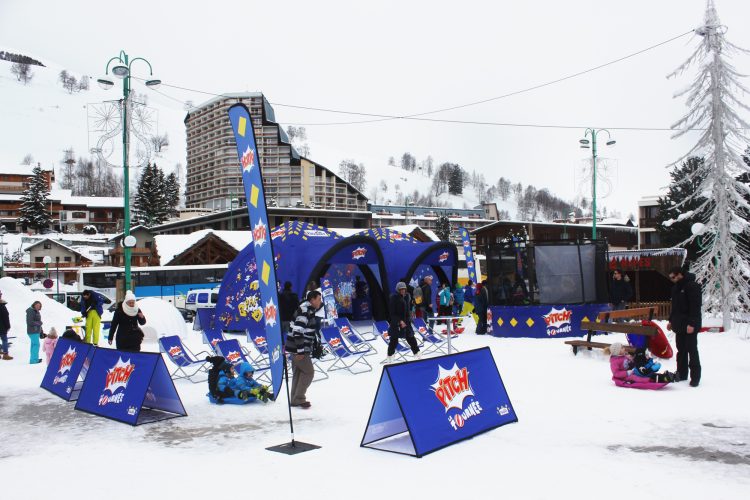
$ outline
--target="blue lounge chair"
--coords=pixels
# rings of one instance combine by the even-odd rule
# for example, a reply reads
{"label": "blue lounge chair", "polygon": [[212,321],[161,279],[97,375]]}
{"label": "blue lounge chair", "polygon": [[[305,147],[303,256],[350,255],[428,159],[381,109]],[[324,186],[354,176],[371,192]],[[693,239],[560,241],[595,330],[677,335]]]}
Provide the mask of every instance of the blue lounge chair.
{"label": "blue lounge chair", "polygon": [[[160,349],[177,368],[170,374],[171,378],[176,380],[184,378],[194,383],[203,382],[207,380],[208,367],[204,357],[209,354],[204,351],[194,354],[183,344],[179,336],[174,335],[172,336],[164,336],[159,338]],[[197,380],[193,377],[202,377]]]}
{"label": "blue lounge chair", "polygon": [[[447,336],[437,334],[427,326],[423,319],[419,318],[415,318],[413,322],[413,327],[416,335],[422,339],[424,348],[424,354],[427,355],[432,353],[449,354],[448,349],[448,344],[446,340]],[[453,345],[451,345],[452,351],[461,352]],[[450,339],[454,339],[458,336],[454,334]]]}
{"label": "blue lounge chair", "polygon": [[[386,321],[377,321],[373,323],[373,332],[379,336],[384,341],[387,346],[390,342],[390,336],[388,332],[389,328],[389,323]],[[405,354],[410,354],[411,350],[408,346],[404,345],[403,340],[399,339],[394,356],[398,359],[405,362],[408,361]]]}
{"label": "blue lounge chair", "polygon": [[353,351],[363,353],[367,356],[377,354],[376,350],[351,324],[347,318],[336,318],[335,323],[337,328],[342,337],[347,341],[352,348]]}
{"label": "blue lounge chair", "polygon": [[203,343],[210,345],[212,350],[216,351],[216,344],[223,341],[227,340],[222,331],[218,330],[209,331],[211,330],[204,330],[202,333]]}
{"label": "blue lounge chair", "polygon": [[323,337],[327,343],[329,349],[335,360],[328,368],[328,372],[344,369],[353,374],[357,374],[371,371],[372,367],[364,357],[364,353],[350,350],[343,339],[337,327],[324,327],[321,331]]}
{"label": "blue lounge chair", "polygon": [[270,376],[268,373],[268,368],[260,368],[247,358],[245,351],[237,339],[230,339],[216,343],[215,350],[217,354],[223,357],[234,366],[236,366],[243,362],[247,362],[252,365],[256,372],[255,379],[262,383],[270,384]]}

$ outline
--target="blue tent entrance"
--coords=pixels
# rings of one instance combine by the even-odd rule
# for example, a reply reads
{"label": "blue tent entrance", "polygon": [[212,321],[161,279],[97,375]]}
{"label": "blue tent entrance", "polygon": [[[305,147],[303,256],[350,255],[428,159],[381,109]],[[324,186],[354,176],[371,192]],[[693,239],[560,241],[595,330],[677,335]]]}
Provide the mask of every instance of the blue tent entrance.
{"label": "blue tent entrance", "polygon": [[100,348],[95,350],[87,376],[74,409],[80,410],[133,425],[138,425],[181,416],[188,416],[186,412],[160,353],[131,352]]}
{"label": "blue tent entrance", "polygon": [[93,345],[60,338],[52,355],[40,387],[49,391],[67,401],[75,401],[78,397],[83,383],[86,378],[89,366],[95,349]]}
{"label": "blue tent entrance", "polygon": [[518,420],[489,348],[485,348],[412,362],[384,366],[376,395],[361,446],[420,457],[437,450],[495,428]]}

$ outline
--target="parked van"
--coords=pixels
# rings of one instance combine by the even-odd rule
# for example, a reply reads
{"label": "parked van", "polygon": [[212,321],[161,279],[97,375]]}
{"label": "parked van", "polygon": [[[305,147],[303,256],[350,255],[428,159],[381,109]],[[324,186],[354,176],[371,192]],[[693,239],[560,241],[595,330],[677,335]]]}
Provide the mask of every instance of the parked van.
{"label": "parked van", "polygon": [[185,309],[194,313],[198,309],[215,307],[218,300],[219,288],[213,289],[198,289],[189,291],[186,296],[185,303]]}

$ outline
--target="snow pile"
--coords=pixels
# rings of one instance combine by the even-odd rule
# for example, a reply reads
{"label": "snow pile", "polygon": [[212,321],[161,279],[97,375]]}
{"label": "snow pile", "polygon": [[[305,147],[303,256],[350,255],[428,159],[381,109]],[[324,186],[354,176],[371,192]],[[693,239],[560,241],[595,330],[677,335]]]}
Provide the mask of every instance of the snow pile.
{"label": "snow pile", "polygon": [[140,308],[147,320],[146,324],[141,327],[144,333],[144,344],[141,348],[146,351],[158,351],[158,337],[173,335],[186,336],[187,331],[186,324],[181,314],[173,305],[166,301],[156,298],[145,298],[137,301],[138,307]]}
{"label": "snow pile", "polygon": [[7,306],[10,316],[11,327],[10,334],[18,337],[18,341],[28,343],[28,338],[26,334],[25,312],[35,300],[39,300],[42,304],[41,314],[43,323],[43,331],[48,332],[51,327],[55,327],[61,335],[65,327],[72,324],[72,319],[80,315],[65,306],[51,299],[42,293],[30,290],[14,278],[5,277],[0,280],[0,290],[3,294],[3,300],[9,302]]}

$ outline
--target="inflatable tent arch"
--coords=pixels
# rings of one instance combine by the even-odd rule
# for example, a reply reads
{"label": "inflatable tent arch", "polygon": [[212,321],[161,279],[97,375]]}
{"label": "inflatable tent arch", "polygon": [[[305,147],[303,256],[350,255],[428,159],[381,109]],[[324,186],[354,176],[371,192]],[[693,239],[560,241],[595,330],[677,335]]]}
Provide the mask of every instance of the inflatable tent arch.
{"label": "inflatable tent arch", "polygon": [[[369,236],[355,235],[338,241],[319,259],[308,276],[306,283],[314,281],[319,284],[332,264],[355,264],[365,279],[369,289],[372,306],[373,318],[378,321],[388,319],[389,315],[388,310],[389,283],[383,253],[375,240]],[[368,257],[368,251],[372,253]]]}

